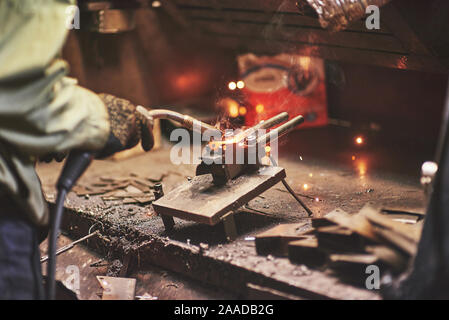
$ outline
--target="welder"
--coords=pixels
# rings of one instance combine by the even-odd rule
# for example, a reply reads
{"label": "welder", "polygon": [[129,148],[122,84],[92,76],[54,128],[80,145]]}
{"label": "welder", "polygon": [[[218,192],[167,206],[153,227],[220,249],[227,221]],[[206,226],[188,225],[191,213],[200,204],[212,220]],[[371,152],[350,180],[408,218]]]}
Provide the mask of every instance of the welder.
{"label": "welder", "polygon": [[68,6],[75,4],[72,0],[1,0],[0,5],[0,299],[44,299],[40,259],[39,244],[46,235],[50,218],[35,166],[37,159],[68,153],[71,149],[92,150],[98,157],[103,158],[136,145],[141,141],[143,148],[147,151],[153,147],[152,125],[136,114],[134,105],[128,101],[105,94],[98,95],[78,85],[76,80],[68,77],[68,64],[58,57],[67,35]]}

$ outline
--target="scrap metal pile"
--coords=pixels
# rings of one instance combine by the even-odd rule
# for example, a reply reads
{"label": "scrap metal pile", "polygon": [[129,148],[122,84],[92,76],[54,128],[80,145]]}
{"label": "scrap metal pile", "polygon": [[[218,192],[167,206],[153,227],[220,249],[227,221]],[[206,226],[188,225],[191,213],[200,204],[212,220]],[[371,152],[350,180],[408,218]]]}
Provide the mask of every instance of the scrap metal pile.
{"label": "scrap metal pile", "polygon": [[339,209],[334,210],[322,218],[312,219],[312,224],[302,223],[280,225],[256,236],[256,248],[259,255],[288,256],[291,262],[318,268],[328,267],[342,278],[351,282],[361,284],[361,280],[365,281],[366,275],[365,271],[368,265],[377,265],[383,272],[388,270],[394,273],[399,273],[405,270],[409,264],[410,259],[415,255],[421,233],[423,216],[409,213],[381,211],[367,205],[356,214],[349,214]]}
{"label": "scrap metal pile", "polygon": [[138,176],[137,174],[130,174],[129,176],[123,177],[100,177],[84,182],[80,182],[72,189],[77,195],[87,197],[97,195],[101,197],[103,201],[122,201],[123,204],[136,204],[145,205],[150,203],[155,200],[155,197],[153,191],[156,184],[162,181],[163,177],[151,177],[151,178]]}

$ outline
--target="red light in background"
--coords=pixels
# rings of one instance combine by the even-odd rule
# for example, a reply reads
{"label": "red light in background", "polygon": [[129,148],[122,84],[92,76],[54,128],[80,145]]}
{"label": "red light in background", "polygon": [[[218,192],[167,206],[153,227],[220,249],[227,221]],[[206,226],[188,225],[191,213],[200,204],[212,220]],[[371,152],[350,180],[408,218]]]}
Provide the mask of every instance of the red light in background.
{"label": "red light in background", "polygon": [[186,93],[191,91],[200,86],[204,83],[201,82],[203,82],[199,74],[192,72],[187,72],[189,73],[178,74],[175,79],[174,83],[177,90],[180,92]]}

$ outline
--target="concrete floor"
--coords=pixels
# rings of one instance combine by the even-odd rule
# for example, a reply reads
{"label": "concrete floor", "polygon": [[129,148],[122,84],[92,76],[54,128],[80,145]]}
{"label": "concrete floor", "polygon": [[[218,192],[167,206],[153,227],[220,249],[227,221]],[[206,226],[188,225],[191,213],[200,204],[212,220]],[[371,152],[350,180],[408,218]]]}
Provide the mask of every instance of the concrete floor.
{"label": "concrete floor", "polygon": [[[236,295],[224,291],[217,288],[211,288],[177,274],[155,267],[148,266],[144,270],[140,270],[130,273],[127,277],[137,279],[135,297],[148,295],[158,300],[171,300],[175,299],[190,300],[202,300],[206,299],[223,300],[236,299]],[[82,244],[81,244],[58,256],[56,274],[56,278],[70,290],[74,291],[78,300],[100,300],[102,295],[102,289],[96,277],[106,275],[112,262],[103,259],[103,257]],[[59,245],[64,246],[69,244],[74,240],[76,240],[62,234],[59,239]],[[41,255],[45,255],[47,251],[47,240],[41,244]],[[46,275],[47,262],[42,263],[42,273]],[[59,294],[59,298],[63,295]]]}
{"label": "concrete floor", "polygon": [[[118,203],[105,203],[98,197],[93,196],[88,199],[70,194],[66,203],[67,213],[64,225],[67,232],[74,238],[86,235],[89,226],[100,220],[105,226],[104,233],[114,244],[93,240],[88,245],[101,255],[123,258],[124,253],[131,251],[139,262],[133,270],[146,270],[155,266],[179,274],[207,287],[221,288],[225,292],[240,298],[248,297],[248,284],[272,288],[303,298],[364,299],[379,299],[378,293],[344,283],[326,270],[310,270],[304,266],[291,264],[288,259],[257,256],[253,241],[244,240],[279,223],[309,221],[306,213],[285,190],[282,185],[278,184],[248,204],[263,215],[245,212],[236,215],[239,238],[230,244],[223,239],[221,226],[211,227],[175,219],[176,225],[174,232],[166,233],[159,218],[148,215],[150,208]],[[366,139],[364,146],[356,146],[353,141],[354,134],[334,129],[326,128],[294,132],[289,137],[288,141],[280,146],[280,165],[286,169],[288,181],[296,192],[305,195],[304,199],[317,218],[337,208],[341,208],[350,213],[355,213],[368,202],[383,208],[416,212],[424,212],[424,197],[419,185],[419,166],[421,161],[431,159],[432,151],[425,147],[421,148],[422,152],[406,144],[385,143],[375,137]],[[168,192],[194,175],[195,165],[174,165],[169,160],[170,149],[166,146],[162,149],[121,161],[95,161],[82,179],[88,180],[98,176],[123,176],[133,172],[146,177],[156,177],[164,174],[164,191]],[[39,164],[38,169],[47,198],[51,203],[55,198],[54,184],[60,171],[60,164]],[[207,243],[210,247],[205,252],[199,248],[201,243]],[[91,299],[96,295],[90,291],[81,297]],[[80,257],[79,262],[84,266],[86,260]],[[207,294],[203,298],[213,297]],[[150,286],[147,290],[152,295]]]}

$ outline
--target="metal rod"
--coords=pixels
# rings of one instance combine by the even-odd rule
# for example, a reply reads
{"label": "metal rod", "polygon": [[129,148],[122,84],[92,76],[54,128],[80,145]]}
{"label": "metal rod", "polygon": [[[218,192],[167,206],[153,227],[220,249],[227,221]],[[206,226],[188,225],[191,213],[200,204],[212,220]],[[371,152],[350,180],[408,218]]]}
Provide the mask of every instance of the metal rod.
{"label": "metal rod", "polygon": [[[308,214],[310,216],[314,215],[313,214],[313,213],[305,204],[296,194],[293,189],[289,186],[285,179],[282,179],[281,181],[286,189],[305,210]],[[273,156],[270,156],[270,159],[273,165],[276,166],[278,165]]]}
{"label": "metal rod", "polygon": [[[90,238],[99,234],[99,230],[96,231],[67,245],[62,247],[56,251],[56,256],[61,254],[71,249],[76,245]],[[44,256],[43,256],[40,261],[42,263],[47,261],[48,259],[48,255]]]}
{"label": "metal rod", "polygon": [[262,143],[268,143],[277,139],[281,136],[291,131],[297,126],[303,123],[304,119],[302,115],[300,115],[285,123],[279,127],[270,131],[270,132],[264,135],[257,140],[257,144]]}
{"label": "metal rod", "polygon": [[173,111],[169,110],[161,109],[148,110],[141,106],[138,106],[136,110],[138,112],[149,120],[160,119],[167,119],[172,120],[182,125],[183,127],[194,130],[199,129],[200,133],[203,133],[208,130],[213,131],[217,134],[222,135],[222,131],[208,124],[198,120],[190,116],[186,115]]}
{"label": "metal rod", "polygon": [[310,216],[314,215],[313,214],[313,212],[306,206],[304,202],[300,199],[299,198],[293,190],[288,184],[284,178],[281,182],[282,182],[284,186],[288,191],[297,201],[305,210],[308,214]]}
{"label": "metal rod", "polygon": [[255,131],[261,129],[268,129],[273,127],[276,125],[288,120],[289,116],[288,112],[283,112],[267,120],[259,122],[259,123],[251,128],[248,129],[244,132],[253,130]]}
{"label": "metal rod", "polygon": [[276,125],[288,120],[289,116],[288,112],[283,112],[269,119],[260,122],[254,126],[236,135],[235,140],[236,144],[243,140],[247,138],[249,136],[255,133],[259,130],[268,129],[273,127]]}
{"label": "metal rod", "polygon": [[266,129],[268,129],[287,120],[289,116],[287,112],[283,112],[267,120],[259,122],[259,123],[252,127],[240,132],[234,136],[232,136],[232,143],[238,144],[239,143],[246,139],[250,136],[254,134],[259,130]]}

